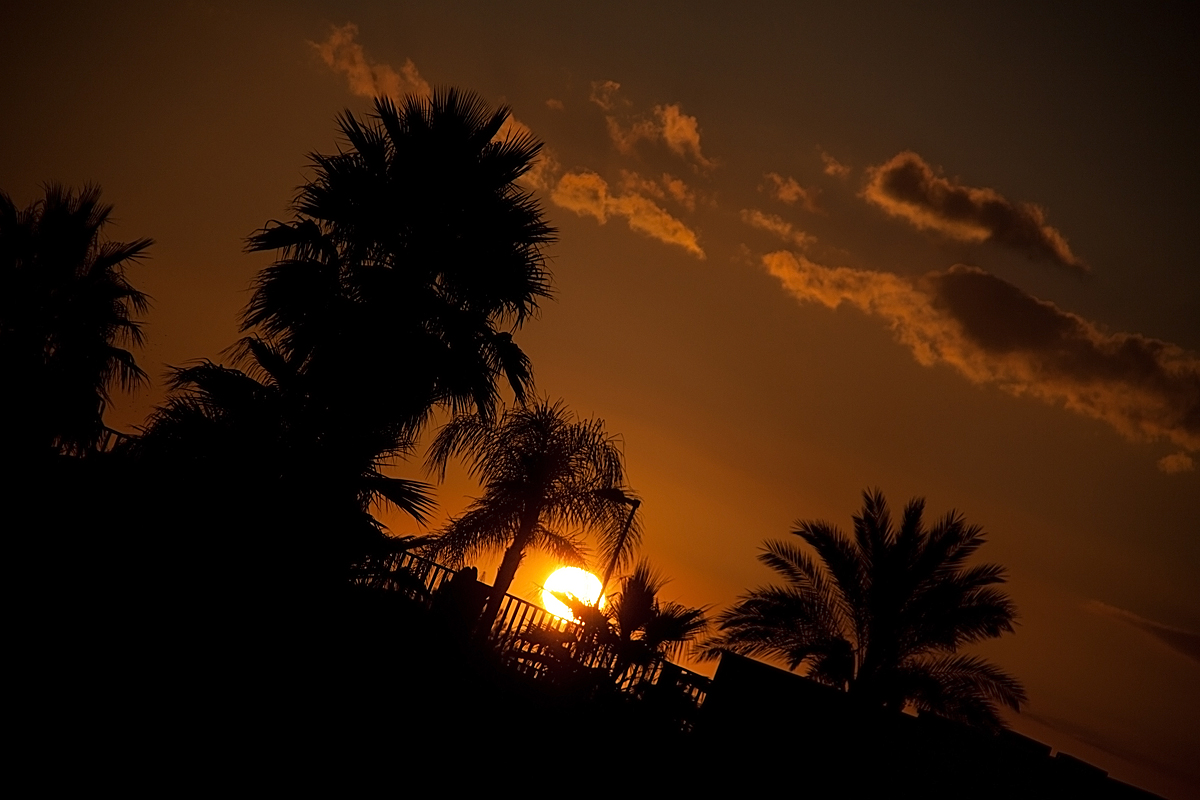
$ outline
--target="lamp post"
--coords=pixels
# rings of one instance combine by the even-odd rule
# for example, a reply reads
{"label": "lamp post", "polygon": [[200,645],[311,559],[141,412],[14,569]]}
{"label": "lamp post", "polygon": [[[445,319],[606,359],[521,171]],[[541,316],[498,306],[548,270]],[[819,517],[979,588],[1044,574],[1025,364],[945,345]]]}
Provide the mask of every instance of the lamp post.
{"label": "lamp post", "polygon": [[613,555],[605,572],[599,594],[596,602],[598,607],[604,595],[604,591],[611,577],[632,524],[635,514],[641,503],[640,499],[629,497],[619,490],[613,490],[620,496],[617,501],[626,503],[630,505],[630,510],[619,537]]}

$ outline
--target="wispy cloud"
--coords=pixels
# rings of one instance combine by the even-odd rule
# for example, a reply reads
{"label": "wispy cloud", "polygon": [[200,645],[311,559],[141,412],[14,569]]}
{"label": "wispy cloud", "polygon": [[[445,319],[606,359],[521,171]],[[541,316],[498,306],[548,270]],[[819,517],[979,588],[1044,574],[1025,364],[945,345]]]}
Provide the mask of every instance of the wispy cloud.
{"label": "wispy cloud", "polygon": [[408,94],[431,95],[431,88],[428,82],[422,78],[411,59],[407,59],[399,71],[386,64],[379,64],[367,58],[363,48],[356,40],[359,28],[351,22],[341,26],[333,26],[329,37],[321,42],[310,42],[327,66],[346,77],[351,93],[365,97],[385,96],[397,100]]}
{"label": "wispy cloud", "polygon": [[816,190],[805,189],[792,177],[785,178],[777,173],[770,172],[763,175],[767,183],[760,187],[760,191],[766,190],[771,197],[785,203],[790,204],[800,203],[801,207],[814,212],[819,210],[815,200]]}
{"label": "wispy cloud", "polygon": [[640,141],[662,142],[673,152],[698,168],[711,169],[716,163],[703,155],[697,118],[683,113],[680,104],[656,105],[651,116],[634,116],[630,110],[630,103],[620,96],[620,84],[614,81],[593,81],[589,99],[606,113],[606,124],[610,138],[618,151],[630,155]]}
{"label": "wispy cloud", "polygon": [[637,193],[663,200],[672,200],[690,211],[695,210],[696,198],[695,193],[683,180],[676,178],[668,173],[663,173],[661,179],[657,180],[646,178],[635,172],[621,169],[621,188],[624,193]]}
{"label": "wispy cloud", "polygon": [[1031,257],[1048,260],[1063,266],[1086,271],[1087,267],[1071,250],[1060,232],[1046,223],[1044,211],[1036,205],[1009,201],[993,189],[970,187],[941,176],[916,153],[905,150],[884,164],[868,169],[868,182],[863,196],[890,214],[903,219],[921,229],[932,230],[959,241],[976,242],[991,241],[1025,253]]}
{"label": "wispy cloud", "polygon": [[1170,343],[1131,333],[1107,333],[1083,318],[1057,308],[980,269],[960,265],[913,280],[885,272],[826,267],[787,251],[764,255],[764,265],[795,298],[836,308],[845,302],[885,321],[922,365],[947,364],[975,383],[993,384],[1014,395],[1028,395],[1105,422],[1131,440],[1165,439],[1189,451],[1200,450],[1200,358]]}
{"label": "wispy cloud", "polygon": [[681,247],[698,258],[705,259],[705,254],[699,245],[697,234],[684,223],[669,213],[648,197],[633,190],[613,195],[607,182],[597,173],[587,170],[580,170],[564,174],[552,192],[551,199],[557,205],[578,214],[592,216],[603,225],[611,217],[625,217],[630,228],[665,243]]}
{"label": "wispy cloud", "polygon": [[618,104],[629,105],[619,97],[620,83],[609,80],[592,82],[589,100],[605,111],[611,111],[617,108]]}
{"label": "wispy cloud", "polygon": [[679,104],[655,106],[654,113],[660,124],[662,137],[670,149],[682,157],[689,158],[698,165],[705,168],[711,168],[715,164],[702,154],[700,142],[700,136],[697,118],[683,113]]}
{"label": "wispy cloud", "polygon": [[820,148],[818,148],[824,166],[823,169],[824,173],[832,177],[845,178],[849,176],[851,169],[849,166],[843,163],[827,152]]}
{"label": "wispy cloud", "polygon": [[1200,662],[1200,634],[1164,624],[1141,616],[1129,611],[1098,601],[1092,601],[1083,606],[1087,611],[1124,622],[1152,636],[1169,647],[1195,661]]}
{"label": "wispy cloud", "polygon": [[1165,473],[1170,474],[1175,474],[1193,471],[1195,467],[1194,461],[1186,452],[1179,452],[1165,456],[1157,462],[1158,468]]}
{"label": "wispy cloud", "polygon": [[814,243],[816,239],[811,235],[797,229],[790,223],[776,215],[763,212],[757,209],[743,209],[740,214],[742,220],[751,227],[771,233],[793,246],[803,249]]}

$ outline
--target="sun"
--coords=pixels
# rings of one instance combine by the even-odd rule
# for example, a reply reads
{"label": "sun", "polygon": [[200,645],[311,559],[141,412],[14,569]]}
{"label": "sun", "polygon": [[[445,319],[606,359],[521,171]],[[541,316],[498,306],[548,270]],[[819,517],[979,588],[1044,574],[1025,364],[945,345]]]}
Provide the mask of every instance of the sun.
{"label": "sun", "polygon": [[[546,579],[542,592],[542,603],[544,608],[557,616],[570,620],[574,618],[569,608],[552,595],[552,591],[571,595],[588,604],[595,603],[601,591],[601,580],[591,573],[577,567],[561,567]],[[600,607],[604,607],[604,602],[601,598]]]}

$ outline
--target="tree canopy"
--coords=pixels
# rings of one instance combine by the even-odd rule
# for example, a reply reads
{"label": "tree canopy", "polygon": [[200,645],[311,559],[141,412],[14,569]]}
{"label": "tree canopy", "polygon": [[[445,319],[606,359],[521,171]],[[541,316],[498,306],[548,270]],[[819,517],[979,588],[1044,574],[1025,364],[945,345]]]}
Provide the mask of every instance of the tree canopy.
{"label": "tree canopy", "polygon": [[43,198],[20,210],[8,195],[0,191],[0,364],[6,384],[1,412],[9,427],[10,453],[27,457],[57,452],[78,455],[99,447],[105,436],[103,417],[114,388],[132,389],[146,378],[128,347],[142,344],[141,326],[136,317],[148,309],[148,297],[131,285],[124,274],[128,266],[144,257],[153,241],[145,238],[127,242],[109,241],[104,234],[113,207],[101,202],[99,186],[90,185],[77,192],[52,183],[46,187]]}

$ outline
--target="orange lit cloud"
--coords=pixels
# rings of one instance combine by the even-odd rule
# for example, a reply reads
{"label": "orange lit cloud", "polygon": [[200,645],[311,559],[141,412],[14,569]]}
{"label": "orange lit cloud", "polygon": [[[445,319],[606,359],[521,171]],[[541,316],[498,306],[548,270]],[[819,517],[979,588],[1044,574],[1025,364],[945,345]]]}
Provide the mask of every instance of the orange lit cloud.
{"label": "orange lit cloud", "polygon": [[592,216],[603,225],[611,217],[624,217],[630,228],[665,243],[679,246],[701,259],[706,256],[699,245],[696,233],[649,198],[635,191],[626,191],[616,195],[611,193],[608,183],[599,175],[594,172],[583,170],[564,174],[551,194],[552,202],[579,215]]}
{"label": "orange lit cloud", "polygon": [[661,125],[661,136],[671,150],[683,157],[689,157],[697,164],[706,168],[713,166],[713,162],[705,158],[701,151],[698,123],[696,117],[683,114],[679,103],[663,106],[656,106],[654,112]]}
{"label": "orange lit cloud", "polygon": [[960,241],[975,242],[991,241],[1023,252],[1033,258],[1045,259],[1064,266],[1087,271],[1086,265],[1073,254],[1061,233],[1046,223],[1044,211],[1038,206],[1028,203],[1012,203],[993,189],[969,187],[940,176],[916,152],[904,151],[883,164],[868,170],[869,181],[864,192],[865,198],[890,214],[904,219],[920,229],[932,230]]}
{"label": "orange lit cloud", "polygon": [[348,23],[341,26],[333,26],[330,35],[325,41],[318,43],[310,42],[328,67],[346,76],[352,94],[367,97],[386,96],[397,100],[408,94],[431,95],[431,86],[421,76],[411,59],[407,59],[399,71],[388,65],[375,63],[367,58],[361,45],[355,41],[359,28],[354,24]]}
{"label": "orange lit cloud", "polygon": [[844,164],[827,152],[821,149],[820,154],[824,166],[823,170],[825,174],[833,177],[844,178],[848,176],[851,170],[849,166]]}
{"label": "orange lit cloud", "polygon": [[794,178],[790,177],[785,178],[776,173],[766,173],[764,176],[769,185],[760,187],[760,191],[765,188],[772,197],[788,204],[794,204],[799,201],[802,207],[810,211],[818,211],[815,201],[815,191],[807,190],[801,186]]}
{"label": "orange lit cloud", "polygon": [[696,198],[695,194],[685,182],[681,179],[676,178],[668,173],[664,173],[661,179],[661,184],[664,188],[669,196],[681,205],[689,210],[695,210]]}
{"label": "orange lit cloud", "polygon": [[756,209],[743,209],[740,216],[744,222],[752,227],[772,233],[793,246],[803,249],[815,242],[815,237],[794,228],[792,224],[773,214],[768,214]]}
{"label": "orange lit cloud", "polygon": [[1127,623],[1152,636],[1176,651],[1195,661],[1200,662],[1200,636],[1196,633],[1157,622],[1146,618],[1129,611],[1097,601],[1092,601],[1083,606],[1088,611]]}
{"label": "orange lit cloud", "polygon": [[1015,396],[1031,396],[1107,423],[1134,441],[1165,439],[1189,451],[1200,450],[1200,358],[1175,345],[1136,334],[1103,332],[1093,323],[1025,293],[1017,287],[977,268],[959,265],[912,280],[889,273],[822,266],[788,251],[764,255],[764,265],[797,300],[817,302],[833,309],[845,302],[886,321],[899,341],[907,346],[922,365],[947,364],[976,384],[992,384]]}
{"label": "orange lit cloud", "polygon": [[623,192],[628,193],[633,192],[651,196],[661,200],[671,199],[690,211],[694,210],[696,201],[695,194],[685,182],[665,172],[659,181],[645,178],[635,172],[627,170],[621,170],[621,187]]}
{"label": "orange lit cloud", "polygon": [[597,81],[592,84],[590,100],[606,112],[606,123],[609,135],[618,151],[624,154],[631,154],[639,141],[663,141],[672,152],[699,167],[707,170],[716,164],[704,156],[701,149],[699,127],[696,117],[684,114],[679,104],[658,105],[654,108],[652,117],[629,118],[627,101],[619,97],[620,84],[614,81]]}
{"label": "orange lit cloud", "polygon": [[554,98],[546,99],[546,106],[553,110],[561,111],[565,109],[564,103],[560,100]]}

